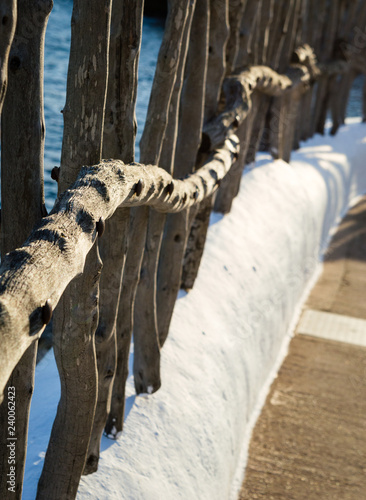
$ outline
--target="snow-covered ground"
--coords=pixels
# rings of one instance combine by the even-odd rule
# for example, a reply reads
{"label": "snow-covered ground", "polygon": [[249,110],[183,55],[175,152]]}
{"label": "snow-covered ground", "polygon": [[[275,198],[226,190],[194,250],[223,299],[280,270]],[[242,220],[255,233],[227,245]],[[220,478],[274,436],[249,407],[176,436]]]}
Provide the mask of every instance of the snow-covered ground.
{"label": "snow-covered ground", "polygon": [[[213,215],[207,243],[195,289],[188,294],[181,293],[176,306],[169,336],[162,353],[162,387],[155,395],[135,397],[132,378],[128,379],[126,419],[123,434],[116,442],[103,437],[99,472],[81,479],[78,499],[113,500],[216,500],[235,499],[243,475],[250,432],[275,374],[284,356],[303,302],[320,269],[321,255],[339,218],[361,193],[366,192],[366,126],[353,119],[334,138],[316,136],[294,154],[290,165],[280,161],[273,162],[267,155],[259,155],[257,165],[244,174],[240,193],[229,216]],[[36,386],[31,409],[28,453],[23,499],[33,500],[59,398],[59,383],[52,351],[37,366]]]}

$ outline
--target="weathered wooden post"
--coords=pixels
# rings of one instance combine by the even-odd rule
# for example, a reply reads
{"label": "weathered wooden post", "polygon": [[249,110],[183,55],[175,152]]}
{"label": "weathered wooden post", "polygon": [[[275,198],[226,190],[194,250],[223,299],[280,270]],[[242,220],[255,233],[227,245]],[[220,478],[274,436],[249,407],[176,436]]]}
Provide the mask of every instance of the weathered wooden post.
{"label": "weathered wooden post", "polygon": [[[18,0],[16,9],[15,4],[1,7],[3,11],[0,21],[3,42],[10,42],[18,10],[17,25],[9,57],[8,89],[2,113],[1,142],[1,198],[2,206],[1,229],[1,253],[2,257],[22,244],[35,224],[45,215],[43,177],[43,160],[45,133],[43,102],[43,61],[45,32],[49,15],[52,8],[52,0]],[[8,458],[8,438],[13,436],[16,456],[14,490],[16,498],[21,498],[26,455],[29,411],[34,385],[34,374],[37,350],[37,343],[33,343],[26,351],[14,370],[8,382],[5,400],[0,408],[0,465],[4,480],[9,469]],[[8,397],[14,394],[15,422],[15,434],[9,434],[8,423]],[[0,498],[8,498],[9,493],[7,480],[0,482]],[[0,109],[6,88],[6,67],[2,67],[2,96],[0,100]],[[4,53],[5,65],[9,46],[3,45],[0,50],[7,49]]]}
{"label": "weathered wooden post", "polygon": [[[268,98],[255,92],[252,96],[252,105],[248,115],[239,126],[237,132],[241,145],[239,156],[228,174],[224,179],[217,194],[214,207],[215,211],[225,214],[230,212],[234,197],[237,195],[243,170],[246,164],[246,160],[250,146],[251,133],[256,115],[262,102],[266,110]],[[246,47],[239,46],[238,55],[235,61],[235,71],[238,72],[248,65],[249,61],[249,55],[254,54],[255,30],[255,23],[251,22],[253,16],[255,20],[259,14],[260,3],[251,1],[247,3],[246,9],[244,12],[241,26],[241,30],[245,36],[238,40]],[[274,17],[273,6],[274,8],[274,0],[271,0],[265,4],[264,16],[261,16],[262,22],[262,27],[261,31],[262,43],[260,54],[264,65],[268,58],[270,47],[269,39]],[[250,48],[253,43],[253,49]]]}
{"label": "weathered wooden post", "polygon": [[[328,22],[327,26],[328,30],[326,38],[326,42],[322,50],[322,53],[327,55],[325,62],[331,59],[335,59],[338,55],[337,39],[339,35],[339,20],[341,16],[341,10],[342,2],[339,0],[337,4],[335,1],[328,15]],[[338,81],[340,77],[337,73],[330,75],[324,75],[327,81],[326,94],[322,101],[318,100],[316,105],[319,106],[319,117],[316,131],[319,133],[324,134],[324,129],[328,110],[330,107],[332,102],[332,98],[338,91],[340,82]]]}
{"label": "weathered wooden post", "polygon": [[[207,68],[210,11],[208,2],[201,0],[196,6],[189,41],[189,47],[180,107],[180,116],[174,167],[174,177],[183,178],[194,171],[198,152],[201,142]],[[163,345],[168,335],[170,323],[181,282],[182,264],[189,231],[189,211],[185,210],[177,214],[168,214],[166,222],[160,255],[157,285],[157,313],[160,344]]]}
{"label": "weathered wooden post", "polygon": [[[336,34],[338,10],[339,8],[339,0],[335,2],[322,2],[323,10],[320,16],[323,22],[319,31],[325,35],[322,40],[319,33],[317,37],[314,46],[317,57],[320,62],[327,62],[330,58],[333,52],[333,47]],[[324,134],[324,127],[326,111],[329,101],[329,76],[325,74],[321,76],[317,83],[315,101],[312,117],[312,135],[318,132],[319,133]]]}
{"label": "weathered wooden post", "polygon": [[[207,67],[204,113],[204,123],[209,121],[216,114],[220,98],[222,85],[225,74],[226,62],[226,47],[229,36],[229,5],[228,0],[224,1],[220,0],[210,0],[210,26],[209,53]],[[203,253],[213,200],[208,197],[200,206],[195,215],[191,214],[191,222],[190,233],[187,242],[183,264],[181,287],[187,290],[192,289],[196,278]]]}
{"label": "weathered wooden post", "polygon": [[8,0],[2,2],[0,6],[0,84],[0,116],[1,114],[2,108],[6,93],[8,82],[8,62],[9,54],[15,32],[17,15],[17,4],[16,0]]}
{"label": "weathered wooden post", "polygon": [[[285,95],[274,98],[271,106],[269,122],[270,150],[274,158],[279,158],[289,162],[291,151],[293,147],[295,126],[300,98],[300,94],[292,92]],[[292,54],[295,48],[296,39],[302,10],[301,7],[302,0],[291,0],[286,6],[286,15],[275,59],[274,68],[280,73],[284,73],[290,64]]]}
{"label": "weathered wooden post", "polygon": [[[130,217],[130,209],[119,208],[106,223],[105,233],[99,242],[99,246],[103,267],[100,283],[99,322],[96,332],[96,349],[98,372],[98,398],[93,427],[84,474],[92,473],[97,469],[100,451],[100,442],[105,425],[107,435],[114,435],[122,430],[123,423],[126,374],[128,367],[128,359],[131,337],[128,330],[116,327],[119,301],[121,294],[122,278],[127,250],[127,241]],[[103,156],[107,158],[117,158],[127,163],[134,162],[136,126],[135,109],[137,93],[137,78],[142,29],[143,0],[134,0],[120,1],[113,1],[109,57],[109,73],[103,143]]]}
{"label": "weathered wooden post", "polygon": [[[318,52],[319,40],[319,33],[321,33],[323,28],[323,13],[324,5],[316,0],[307,0],[306,20],[302,42],[308,44],[313,49],[315,58]],[[299,124],[299,138],[302,140],[306,140],[313,135],[312,127],[313,105],[313,97],[316,93],[318,85],[316,81],[313,81],[310,86],[309,90],[305,93],[302,100],[300,113],[302,117]]]}
{"label": "weathered wooden post", "polygon": [[226,47],[226,62],[225,75],[231,75],[234,70],[235,70],[237,57],[238,57],[240,37],[240,30],[243,14],[247,4],[248,4],[248,0],[229,0],[229,28],[230,26],[229,36]]}
{"label": "weathered wooden post", "polygon": [[[102,265],[99,256],[98,248],[95,244],[87,256],[83,274],[72,282],[65,291],[54,316],[54,347],[61,383],[61,398],[53,427],[42,473],[38,486],[37,499],[75,498],[82,471],[84,467],[93,423],[97,394],[97,377],[94,338],[98,320],[99,279]],[[64,133],[58,191],[59,195],[75,181],[82,165],[98,163],[101,158],[108,64],[111,0],[99,1],[75,0],[72,17],[72,35],[67,85],[67,98],[63,113],[64,119]],[[84,218],[78,222],[87,226],[94,225],[95,237],[102,236],[105,224],[103,220],[96,221]]]}
{"label": "weathered wooden post", "polygon": [[[156,281],[158,258],[165,218],[155,214],[145,206],[135,212],[134,226],[140,235],[138,244],[131,245],[127,257],[127,263],[131,252],[131,256],[139,264],[136,269],[140,275],[140,280],[136,295],[134,310],[134,376],[136,393],[152,393],[159,389],[161,384],[160,377],[160,350],[156,310]],[[183,37],[191,2],[187,0],[171,0],[168,5],[168,15],[163,39],[159,54],[148,110],[145,128],[140,143],[141,159],[142,163],[152,163],[159,164],[167,126],[170,106],[181,55],[181,49]]]}
{"label": "weathered wooden post", "polygon": [[[279,2],[274,13],[275,17],[267,16],[263,11],[262,13],[265,0],[262,0],[259,4],[256,16],[256,21],[251,29],[252,31],[250,42],[249,53],[247,63],[253,65],[262,63],[262,58],[267,52],[264,47],[266,36],[279,34],[280,30],[269,32],[272,23],[279,19],[279,26],[282,25],[284,14],[284,6]],[[246,157],[244,161],[244,166],[255,161],[255,155],[259,147],[266,125],[267,114],[271,104],[271,98],[268,96],[261,95],[256,98],[255,106],[253,106],[253,116],[249,118],[247,125],[248,126],[247,137],[248,145]],[[273,48],[273,44],[267,40],[268,50],[267,58],[271,67],[275,67],[272,62],[271,57]],[[270,5],[267,4],[267,11],[270,12]],[[258,47],[263,45],[263,48],[261,52]],[[270,25],[266,28],[266,22]]]}

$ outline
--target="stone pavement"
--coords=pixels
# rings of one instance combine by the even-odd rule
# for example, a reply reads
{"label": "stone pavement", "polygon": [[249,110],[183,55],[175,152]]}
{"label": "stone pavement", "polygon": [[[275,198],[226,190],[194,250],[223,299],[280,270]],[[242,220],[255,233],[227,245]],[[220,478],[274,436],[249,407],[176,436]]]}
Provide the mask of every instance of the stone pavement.
{"label": "stone pavement", "polygon": [[290,344],[289,351],[267,397],[266,402],[253,432],[245,478],[239,500],[265,499],[270,500],[366,500],[366,196],[344,218],[332,240],[325,259],[323,273],[308,299],[294,337]]}

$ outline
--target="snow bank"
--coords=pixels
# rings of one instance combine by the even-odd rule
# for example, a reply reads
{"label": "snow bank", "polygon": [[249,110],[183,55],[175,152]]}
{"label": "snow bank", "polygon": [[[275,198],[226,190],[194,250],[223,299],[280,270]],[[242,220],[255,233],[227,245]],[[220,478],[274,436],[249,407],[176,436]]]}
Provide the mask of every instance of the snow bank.
{"label": "snow bank", "polygon": [[[152,396],[134,398],[132,378],[128,379],[127,408],[124,432],[117,442],[103,438],[99,472],[82,479],[77,499],[119,500],[220,500],[235,498],[242,477],[249,435],[270,383],[283,357],[304,297],[319,268],[319,257],[326,246],[332,229],[341,216],[358,195],[366,191],[366,127],[352,119],[335,138],[318,136],[304,144],[301,150],[293,155],[291,165],[260,155],[257,166],[245,173],[240,192],[229,215],[224,217],[213,215],[206,248],[195,289],[188,294],[181,294],[175,309],[170,335],[164,347],[162,358],[162,389]],[[59,384],[53,356],[50,352],[37,368],[36,386],[32,405],[24,500],[33,499],[59,396]]]}

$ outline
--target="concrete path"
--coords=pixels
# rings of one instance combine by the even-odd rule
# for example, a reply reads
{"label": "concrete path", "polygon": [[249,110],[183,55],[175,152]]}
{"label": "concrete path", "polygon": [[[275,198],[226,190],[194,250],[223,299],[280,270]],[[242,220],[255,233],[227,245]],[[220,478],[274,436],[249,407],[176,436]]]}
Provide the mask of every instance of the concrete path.
{"label": "concrete path", "polygon": [[246,475],[239,498],[243,500],[261,499],[275,500],[366,500],[366,197],[350,210],[338,229],[329,247],[324,265],[324,271],[309,298],[297,328],[297,333],[291,342],[288,354],[271,389],[252,436]]}

